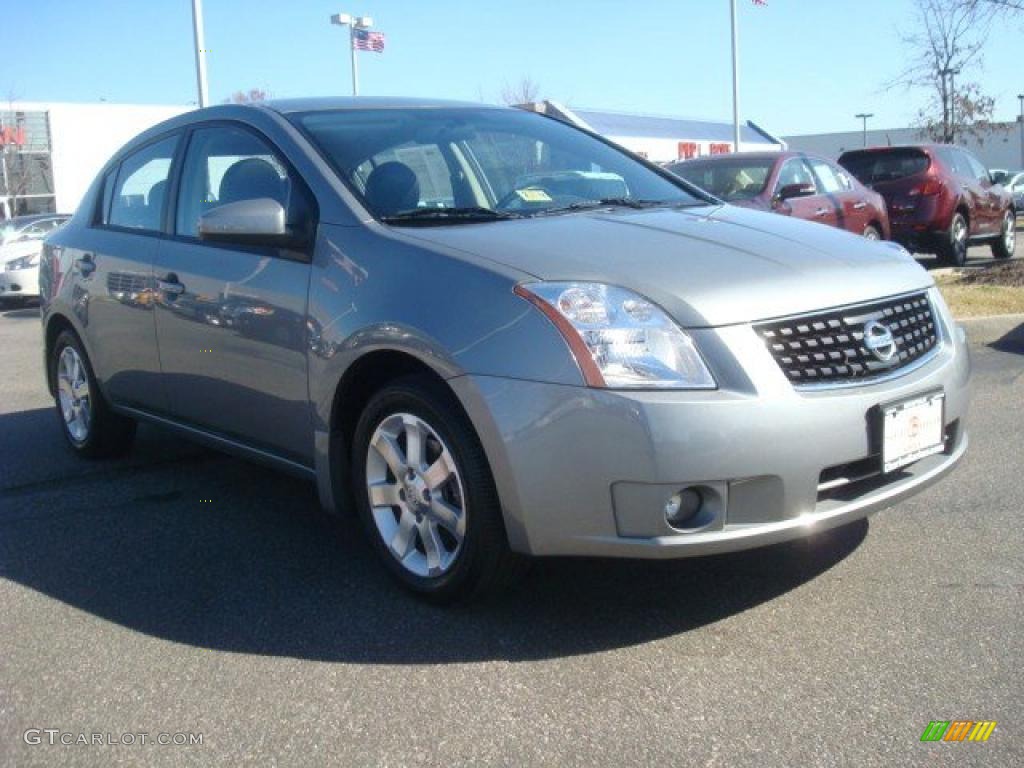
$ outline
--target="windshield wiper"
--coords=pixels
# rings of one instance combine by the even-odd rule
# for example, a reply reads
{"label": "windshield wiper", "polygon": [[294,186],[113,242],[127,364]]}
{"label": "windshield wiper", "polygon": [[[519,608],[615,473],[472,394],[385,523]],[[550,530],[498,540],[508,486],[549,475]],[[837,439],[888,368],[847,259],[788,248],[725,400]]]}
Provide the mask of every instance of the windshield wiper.
{"label": "windshield wiper", "polygon": [[610,197],[598,199],[578,201],[567,205],[548,208],[539,211],[531,215],[538,216],[609,207],[623,207],[635,209],[641,209],[668,205],[673,204],[669,201],[657,200],[648,200],[625,197]]}
{"label": "windshield wiper", "polygon": [[502,211],[481,207],[473,206],[471,207],[441,208],[416,208],[381,217],[385,223],[395,223],[399,224],[420,222],[427,223],[445,223],[455,221],[469,222],[480,221],[488,221],[523,218],[521,214],[508,211]]}

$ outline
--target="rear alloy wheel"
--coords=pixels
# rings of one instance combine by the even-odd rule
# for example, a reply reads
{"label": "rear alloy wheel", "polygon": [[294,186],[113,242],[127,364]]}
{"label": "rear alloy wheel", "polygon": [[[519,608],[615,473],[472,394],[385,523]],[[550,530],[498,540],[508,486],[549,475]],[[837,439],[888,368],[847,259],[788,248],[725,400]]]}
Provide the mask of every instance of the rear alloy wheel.
{"label": "rear alloy wheel", "polygon": [[865,239],[873,241],[877,241],[881,239],[881,235],[878,229],[873,225],[867,225],[862,234]]}
{"label": "rear alloy wheel", "polygon": [[962,213],[958,212],[954,215],[947,234],[939,249],[939,256],[948,266],[961,267],[966,265],[969,234],[968,223]]}
{"label": "rear alloy wheel", "polygon": [[1008,211],[1004,217],[1000,236],[992,242],[992,248],[993,254],[996,259],[1008,259],[1014,256],[1016,240],[1016,219],[1013,211]]}
{"label": "rear alloy wheel", "polygon": [[397,381],[372,397],[359,419],[353,441],[352,476],[362,487],[355,494],[361,520],[384,564],[406,587],[434,601],[446,603],[474,597],[513,580],[523,569],[525,559],[509,550],[500,504],[489,466],[474,430],[452,395],[442,385],[426,377],[413,376]]}
{"label": "rear alloy wheel", "polygon": [[103,458],[122,454],[131,448],[137,423],[112,411],[100,392],[90,364],[78,338],[72,332],[65,330],[58,337],[54,345],[50,361],[52,379],[56,388],[56,409],[64,435],[72,449],[78,454],[90,458]]}

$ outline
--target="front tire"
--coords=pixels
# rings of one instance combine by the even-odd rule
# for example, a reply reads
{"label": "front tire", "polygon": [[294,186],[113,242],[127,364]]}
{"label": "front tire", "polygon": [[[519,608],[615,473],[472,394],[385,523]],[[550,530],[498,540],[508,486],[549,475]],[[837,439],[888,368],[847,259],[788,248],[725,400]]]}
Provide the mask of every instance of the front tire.
{"label": "front tire", "polygon": [[949,229],[939,245],[938,255],[948,266],[961,267],[966,265],[969,235],[968,223],[962,212],[956,212],[952,220]]}
{"label": "front tire", "polygon": [[1008,211],[1004,216],[1002,229],[999,237],[992,242],[992,250],[994,258],[1002,260],[1012,258],[1015,252],[1016,236],[1016,219],[1013,211]]}
{"label": "front tire", "polygon": [[130,449],[134,439],[136,427],[135,421],[114,413],[100,391],[89,360],[78,337],[68,329],[60,333],[52,349],[50,361],[52,379],[56,386],[55,402],[58,419],[67,442],[75,453],[86,458],[104,458],[122,455]]}
{"label": "front tire", "polygon": [[354,432],[351,473],[359,515],[375,550],[391,573],[407,588],[437,603],[448,603],[477,597],[513,580],[523,568],[524,559],[509,550],[498,496],[486,457],[472,426],[449,392],[428,377],[404,378],[378,392],[365,407]]}

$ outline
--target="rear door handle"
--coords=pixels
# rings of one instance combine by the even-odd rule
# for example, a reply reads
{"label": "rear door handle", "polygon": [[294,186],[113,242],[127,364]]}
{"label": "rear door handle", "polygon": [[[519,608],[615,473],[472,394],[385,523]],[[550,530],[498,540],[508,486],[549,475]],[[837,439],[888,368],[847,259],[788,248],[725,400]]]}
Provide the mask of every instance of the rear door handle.
{"label": "rear door handle", "polygon": [[863,201],[859,201],[852,207],[856,210],[861,210],[867,207],[867,203]]}
{"label": "rear door handle", "polygon": [[86,254],[75,260],[74,263],[79,272],[83,277],[87,277],[95,271],[96,267],[93,254]]}
{"label": "rear door handle", "polygon": [[171,273],[162,278],[157,280],[158,288],[161,292],[177,296],[185,292],[185,287],[178,279],[177,274]]}
{"label": "rear door handle", "polygon": [[818,208],[814,213],[814,217],[822,217],[826,216],[829,212],[827,208]]}

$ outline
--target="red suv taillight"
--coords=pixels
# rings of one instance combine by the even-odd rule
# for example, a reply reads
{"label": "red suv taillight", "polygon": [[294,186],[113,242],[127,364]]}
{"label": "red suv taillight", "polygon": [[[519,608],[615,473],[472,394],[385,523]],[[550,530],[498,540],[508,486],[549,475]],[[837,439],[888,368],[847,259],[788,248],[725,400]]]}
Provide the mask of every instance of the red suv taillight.
{"label": "red suv taillight", "polygon": [[941,180],[937,179],[928,179],[914,187],[907,193],[909,197],[926,197],[938,195],[943,191],[943,184]]}

